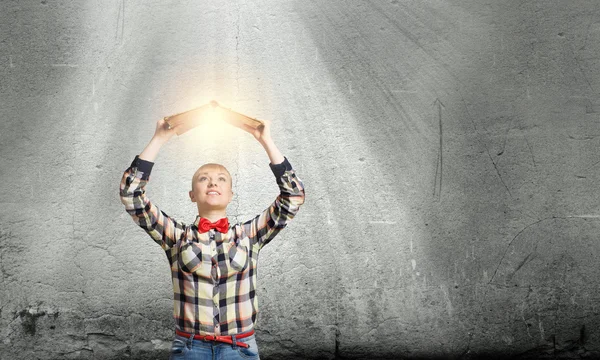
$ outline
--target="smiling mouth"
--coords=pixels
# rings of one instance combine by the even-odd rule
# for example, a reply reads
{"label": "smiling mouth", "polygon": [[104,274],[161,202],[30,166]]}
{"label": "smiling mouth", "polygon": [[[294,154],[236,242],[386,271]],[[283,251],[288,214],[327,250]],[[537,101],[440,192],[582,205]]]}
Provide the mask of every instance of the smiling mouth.
{"label": "smiling mouth", "polygon": [[212,191],[211,192],[207,192],[207,195],[211,196],[215,196],[220,195],[218,192]]}

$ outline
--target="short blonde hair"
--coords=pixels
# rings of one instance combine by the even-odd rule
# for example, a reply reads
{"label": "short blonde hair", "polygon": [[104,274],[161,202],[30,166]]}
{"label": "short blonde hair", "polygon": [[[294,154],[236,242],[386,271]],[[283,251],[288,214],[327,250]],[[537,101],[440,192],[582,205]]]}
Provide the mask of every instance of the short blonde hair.
{"label": "short blonde hair", "polygon": [[222,165],[217,163],[206,163],[197,169],[192,178],[191,185],[192,183],[192,192],[194,189],[194,185],[196,178],[200,171],[201,170],[208,167],[217,168],[224,171],[229,177],[231,184],[232,182],[232,177],[230,173],[225,166]]}

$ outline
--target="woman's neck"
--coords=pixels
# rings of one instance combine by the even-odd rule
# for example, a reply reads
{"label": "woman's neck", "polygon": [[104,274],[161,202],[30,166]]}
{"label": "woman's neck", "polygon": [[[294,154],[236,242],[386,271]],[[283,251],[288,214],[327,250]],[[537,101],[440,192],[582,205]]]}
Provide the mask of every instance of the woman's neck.
{"label": "woman's neck", "polygon": [[215,222],[222,218],[226,218],[227,217],[226,210],[224,209],[217,209],[213,210],[199,210],[198,213],[199,216],[208,220],[212,222]]}

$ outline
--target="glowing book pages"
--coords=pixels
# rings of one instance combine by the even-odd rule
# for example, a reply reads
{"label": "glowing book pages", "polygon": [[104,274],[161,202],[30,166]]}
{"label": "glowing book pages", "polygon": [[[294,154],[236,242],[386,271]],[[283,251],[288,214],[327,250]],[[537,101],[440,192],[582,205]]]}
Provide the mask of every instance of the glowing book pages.
{"label": "glowing book pages", "polygon": [[170,129],[174,128],[177,135],[180,135],[192,129],[200,124],[204,120],[204,116],[206,112],[210,109],[209,105],[204,105],[197,108],[181,113],[165,117],[164,118]]}
{"label": "glowing book pages", "polygon": [[[164,118],[170,129],[174,128],[177,135],[180,135],[194,128],[202,123],[207,117],[214,116],[222,119],[232,125],[244,129],[242,124],[246,124],[255,129],[263,125],[262,121],[255,119],[220,106],[216,101],[211,101],[210,103],[179,114],[168,116]],[[218,115],[210,112],[220,112]]]}
{"label": "glowing book pages", "polygon": [[212,101],[211,104],[212,106],[220,108],[223,112],[223,120],[224,120],[232,125],[243,129],[242,124],[246,124],[250,126],[255,129],[260,127],[264,125],[262,121],[247,116],[236,112],[226,108],[221,107],[216,101]]}

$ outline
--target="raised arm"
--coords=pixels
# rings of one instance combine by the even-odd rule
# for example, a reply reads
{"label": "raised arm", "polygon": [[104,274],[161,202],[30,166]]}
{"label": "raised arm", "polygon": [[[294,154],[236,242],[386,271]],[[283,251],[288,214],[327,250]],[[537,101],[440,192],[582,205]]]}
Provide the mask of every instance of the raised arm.
{"label": "raised arm", "polygon": [[264,148],[271,162],[269,165],[276,179],[276,182],[280,189],[280,193],[272,204],[259,215],[243,224],[244,230],[249,237],[253,244],[258,244],[259,249],[269,242],[294,218],[305,199],[305,195],[303,182],[297,176],[288,159],[283,156],[272,139],[270,133],[270,122],[265,122],[264,126],[257,129],[244,125],[243,129],[252,134]]}
{"label": "raised arm", "polygon": [[121,201],[125,206],[127,212],[133,218],[134,222],[142,228],[166,251],[172,247],[185,229],[185,224],[176,221],[160,210],[147,198],[145,188],[149,180],[150,174],[156,157],[162,145],[168,141],[175,133],[174,129],[168,129],[163,119],[157,122],[155,135],[140,155],[136,156],[129,168],[123,174],[120,185],[120,197]]}

